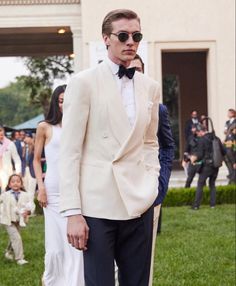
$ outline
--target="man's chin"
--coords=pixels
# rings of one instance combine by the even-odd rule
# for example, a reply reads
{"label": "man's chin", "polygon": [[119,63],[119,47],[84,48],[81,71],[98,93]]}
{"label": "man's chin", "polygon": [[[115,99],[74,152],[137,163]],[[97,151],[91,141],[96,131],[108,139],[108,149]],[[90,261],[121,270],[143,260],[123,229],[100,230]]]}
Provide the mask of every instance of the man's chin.
{"label": "man's chin", "polygon": [[122,61],[126,61],[124,62],[128,61],[132,61],[134,59],[135,55],[135,53],[131,54],[125,55],[122,57]]}

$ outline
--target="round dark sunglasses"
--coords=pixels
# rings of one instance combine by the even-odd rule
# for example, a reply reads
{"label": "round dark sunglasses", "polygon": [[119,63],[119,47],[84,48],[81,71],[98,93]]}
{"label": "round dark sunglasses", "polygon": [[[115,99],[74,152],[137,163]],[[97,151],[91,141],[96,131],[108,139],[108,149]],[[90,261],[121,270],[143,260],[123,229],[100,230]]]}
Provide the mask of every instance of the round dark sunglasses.
{"label": "round dark sunglasses", "polygon": [[[117,36],[120,42],[126,42],[129,38],[129,36],[130,34],[126,32],[122,32],[118,33],[110,33],[113,35]],[[142,33],[138,32],[134,32],[133,34],[132,32],[132,38],[134,42],[139,42],[141,41],[143,36]]]}

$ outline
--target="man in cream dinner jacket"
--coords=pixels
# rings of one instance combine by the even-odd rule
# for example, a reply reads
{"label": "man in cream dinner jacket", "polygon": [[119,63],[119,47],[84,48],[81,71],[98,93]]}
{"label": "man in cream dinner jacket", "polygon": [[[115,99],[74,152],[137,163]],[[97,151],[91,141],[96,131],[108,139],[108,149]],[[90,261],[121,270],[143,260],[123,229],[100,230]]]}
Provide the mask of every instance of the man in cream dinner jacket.
{"label": "man in cream dinner jacket", "polygon": [[61,191],[60,208],[63,215],[68,217],[67,237],[69,242],[73,246],[84,251],[85,286],[115,286],[114,271],[114,259],[119,267],[119,286],[148,286],[152,244],[153,212],[153,203],[157,196],[157,189],[159,168],[158,157],[158,146],[156,134],[158,122],[159,84],[141,73],[134,73],[134,69],[126,69],[135,55],[139,44],[142,38],[140,20],[136,13],[129,10],[121,9],[112,11],[103,19],[102,30],[103,38],[108,50],[108,58],[96,67],[79,73],[71,81],[66,90],[63,111],[62,134],[60,160],[60,185]]}

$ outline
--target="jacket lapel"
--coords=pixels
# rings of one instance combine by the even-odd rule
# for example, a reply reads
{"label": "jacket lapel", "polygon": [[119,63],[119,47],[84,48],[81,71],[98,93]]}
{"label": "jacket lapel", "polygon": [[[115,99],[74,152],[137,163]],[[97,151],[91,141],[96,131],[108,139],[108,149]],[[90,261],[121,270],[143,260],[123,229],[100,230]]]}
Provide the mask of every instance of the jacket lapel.
{"label": "jacket lapel", "polygon": [[137,72],[134,77],[134,92],[135,96],[136,112],[136,119],[134,125],[126,138],[125,142],[124,143],[121,147],[114,160],[115,161],[119,159],[130,151],[137,142],[137,139],[141,138],[140,137],[140,132],[143,136],[143,130],[145,130],[145,125],[147,121],[147,100],[145,100],[144,84],[142,76]]}
{"label": "jacket lapel", "polygon": [[131,127],[124,107],[121,96],[118,89],[117,85],[113,77],[113,75],[107,63],[104,62],[99,65],[99,81],[102,85],[102,92],[105,98],[107,106],[108,115],[112,132],[115,137],[120,144],[122,146],[129,136],[131,131]]}
{"label": "jacket lapel", "polygon": [[128,153],[131,148],[137,143],[137,139],[140,139],[140,133],[143,137],[143,131],[145,130],[145,126],[148,119],[148,103],[146,98],[145,83],[141,74],[137,72],[134,76],[134,89],[136,109],[136,117],[135,122],[133,127],[131,127],[126,111],[123,104],[122,99],[112,73],[107,63],[105,62],[98,65],[99,71],[99,82],[102,86],[101,87],[102,92],[104,95],[107,106],[108,115],[112,132],[115,137],[121,146],[114,159],[114,161],[119,160],[123,156]]}

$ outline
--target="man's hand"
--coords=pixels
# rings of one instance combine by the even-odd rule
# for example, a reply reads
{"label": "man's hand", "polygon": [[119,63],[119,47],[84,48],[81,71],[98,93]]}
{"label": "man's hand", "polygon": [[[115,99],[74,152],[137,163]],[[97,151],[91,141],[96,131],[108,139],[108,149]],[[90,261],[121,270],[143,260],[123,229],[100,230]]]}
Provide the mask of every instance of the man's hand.
{"label": "man's hand", "polygon": [[67,229],[67,233],[68,241],[72,246],[80,250],[84,250],[83,251],[87,250],[87,243],[89,235],[89,228],[83,216],[81,215],[74,215],[68,217]]}
{"label": "man's hand", "polygon": [[191,155],[190,158],[191,163],[194,165],[197,160],[197,156],[193,155]]}

